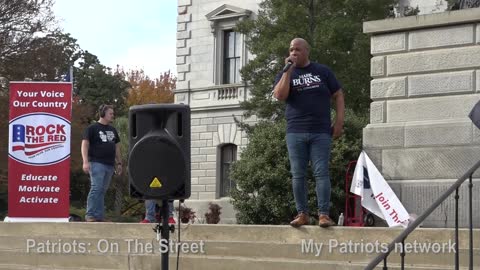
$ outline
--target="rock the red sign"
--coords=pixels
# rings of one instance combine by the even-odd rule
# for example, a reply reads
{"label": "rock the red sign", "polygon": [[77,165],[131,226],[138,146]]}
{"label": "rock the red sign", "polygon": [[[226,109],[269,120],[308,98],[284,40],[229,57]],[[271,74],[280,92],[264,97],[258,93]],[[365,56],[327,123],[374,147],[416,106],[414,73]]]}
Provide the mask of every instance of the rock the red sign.
{"label": "rock the red sign", "polygon": [[12,221],[16,218],[63,218],[68,219],[69,211],[70,155],[71,130],[72,84],[60,82],[10,82],[10,97],[8,183],[8,216]]}

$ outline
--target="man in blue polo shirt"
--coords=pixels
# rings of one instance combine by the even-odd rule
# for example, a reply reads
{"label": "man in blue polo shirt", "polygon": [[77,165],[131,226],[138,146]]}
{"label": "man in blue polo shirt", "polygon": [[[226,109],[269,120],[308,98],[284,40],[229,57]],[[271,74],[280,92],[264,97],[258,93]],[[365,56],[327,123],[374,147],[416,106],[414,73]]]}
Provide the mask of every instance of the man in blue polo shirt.
{"label": "man in blue polo shirt", "polygon": [[[310,160],[315,178],[319,218],[319,226],[328,227],[335,224],[329,217],[331,187],[329,173],[329,162],[332,137],[337,138],[342,134],[344,119],[344,98],[342,89],[334,74],[327,66],[309,61],[309,45],[303,38],[296,38],[291,41],[289,49],[289,56],[285,60],[286,65],[283,71],[277,75],[274,85],[274,96],[279,100],[286,101],[287,134],[286,139],[291,169],[293,190],[298,214],[290,224],[295,227],[309,224],[309,216],[307,202],[307,184],[305,178],[308,164]],[[332,126],[330,115],[330,103],[332,99],[335,103],[336,113],[336,119]]]}

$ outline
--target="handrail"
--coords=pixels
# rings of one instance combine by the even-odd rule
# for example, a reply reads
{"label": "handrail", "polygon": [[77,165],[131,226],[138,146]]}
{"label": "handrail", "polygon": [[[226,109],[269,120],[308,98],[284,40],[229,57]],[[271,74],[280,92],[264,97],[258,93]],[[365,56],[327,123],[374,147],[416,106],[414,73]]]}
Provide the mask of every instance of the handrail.
{"label": "handrail", "polygon": [[393,251],[396,244],[403,242],[410,233],[414,230],[449,196],[463,184],[480,166],[480,160],[461,177],[447,190],[426,210],[411,224],[398,236],[388,245],[388,250],[385,252],[383,252],[376,257],[366,266],[365,270],[372,270]]}

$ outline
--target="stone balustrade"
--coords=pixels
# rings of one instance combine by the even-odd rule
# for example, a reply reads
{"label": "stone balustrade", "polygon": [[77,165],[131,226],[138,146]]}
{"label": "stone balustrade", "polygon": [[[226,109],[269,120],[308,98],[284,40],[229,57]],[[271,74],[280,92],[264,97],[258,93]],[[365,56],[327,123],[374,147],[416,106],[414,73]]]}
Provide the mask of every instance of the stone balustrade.
{"label": "stone balustrade", "polygon": [[203,88],[191,89],[190,91],[184,90],[175,91],[175,103],[180,103],[189,104],[192,110],[206,109],[206,108],[210,109],[214,108],[219,109],[226,108],[239,107],[240,102],[245,101],[248,97],[248,87],[242,84],[234,84],[230,85],[220,85]]}

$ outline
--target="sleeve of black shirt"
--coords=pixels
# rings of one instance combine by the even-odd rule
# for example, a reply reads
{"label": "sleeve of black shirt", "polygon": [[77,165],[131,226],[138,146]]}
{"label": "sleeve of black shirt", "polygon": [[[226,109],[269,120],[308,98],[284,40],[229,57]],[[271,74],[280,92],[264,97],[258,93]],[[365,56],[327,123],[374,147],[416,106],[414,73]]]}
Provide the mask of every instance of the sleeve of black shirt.
{"label": "sleeve of black shirt", "polygon": [[327,84],[331,94],[333,94],[339,90],[340,88],[341,90],[341,86],[334,73],[333,72],[330,68],[327,68]]}
{"label": "sleeve of black shirt", "polygon": [[115,140],[115,144],[119,143],[120,142],[120,138],[118,133],[116,129],[114,127]]}
{"label": "sleeve of black shirt", "polygon": [[272,90],[273,92],[273,90],[280,80],[283,74],[283,72],[279,73],[275,76],[275,77]]}
{"label": "sleeve of black shirt", "polygon": [[87,126],[89,127],[85,128],[84,133],[83,131],[82,139],[85,140],[90,141],[90,132],[91,128],[90,127],[92,126]]}

